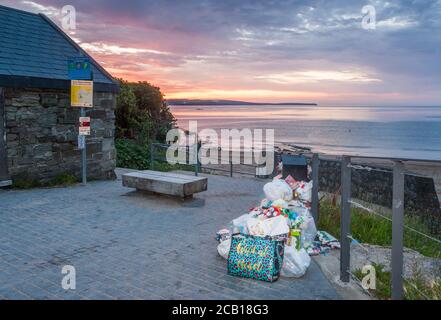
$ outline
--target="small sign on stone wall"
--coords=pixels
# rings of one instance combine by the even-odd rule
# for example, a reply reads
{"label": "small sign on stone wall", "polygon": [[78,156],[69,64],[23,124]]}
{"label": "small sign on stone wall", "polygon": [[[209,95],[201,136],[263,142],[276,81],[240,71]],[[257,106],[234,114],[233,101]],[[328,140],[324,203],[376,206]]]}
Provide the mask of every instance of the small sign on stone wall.
{"label": "small sign on stone wall", "polygon": [[68,76],[70,80],[91,80],[92,75],[91,70],[91,66],[90,59],[86,57],[74,57],[76,58],[72,58],[68,59]]}
{"label": "small sign on stone wall", "polygon": [[89,135],[90,135],[90,117],[80,117],[79,120],[79,135],[84,135],[82,136]]}
{"label": "small sign on stone wall", "polygon": [[75,80],[71,80],[71,106],[76,107],[86,107],[91,108],[93,105],[93,81]]}

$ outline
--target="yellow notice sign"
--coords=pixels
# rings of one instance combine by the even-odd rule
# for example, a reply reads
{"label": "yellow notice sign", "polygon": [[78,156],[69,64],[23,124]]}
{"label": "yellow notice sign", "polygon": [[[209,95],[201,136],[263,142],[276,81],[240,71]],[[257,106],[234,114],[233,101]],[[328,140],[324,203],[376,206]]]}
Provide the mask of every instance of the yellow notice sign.
{"label": "yellow notice sign", "polygon": [[89,108],[93,107],[93,81],[77,80],[71,80],[71,106],[76,107],[85,107]]}

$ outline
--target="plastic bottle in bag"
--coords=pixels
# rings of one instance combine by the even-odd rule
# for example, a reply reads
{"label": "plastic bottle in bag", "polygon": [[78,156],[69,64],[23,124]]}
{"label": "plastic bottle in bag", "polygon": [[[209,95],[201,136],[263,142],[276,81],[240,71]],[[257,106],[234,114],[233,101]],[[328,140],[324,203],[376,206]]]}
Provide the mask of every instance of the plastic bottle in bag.
{"label": "plastic bottle in bag", "polygon": [[301,229],[301,244],[303,248],[304,248],[310,245],[314,241],[317,234],[317,231],[313,217],[309,214],[305,216],[304,215],[304,220],[300,227]]}

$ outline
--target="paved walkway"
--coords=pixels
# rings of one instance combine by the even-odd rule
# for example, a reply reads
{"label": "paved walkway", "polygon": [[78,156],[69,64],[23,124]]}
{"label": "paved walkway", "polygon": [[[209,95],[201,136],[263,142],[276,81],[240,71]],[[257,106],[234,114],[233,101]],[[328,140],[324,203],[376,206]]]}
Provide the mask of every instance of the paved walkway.
{"label": "paved walkway", "polygon": [[[217,230],[258,202],[263,196],[262,187],[265,182],[252,178],[231,178],[220,176],[209,176],[208,191],[197,195],[193,200],[185,201],[139,193],[123,187],[120,180],[91,182],[85,187],[80,185],[66,188],[24,190],[0,190],[0,299],[339,299],[337,294],[314,262],[303,279],[281,279],[273,284],[229,276],[226,272],[226,261],[218,256],[214,236]],[[76,270],[76,290],[65,291],[61,286],[62,276],[61,270],[64,265],[73,265]]]}

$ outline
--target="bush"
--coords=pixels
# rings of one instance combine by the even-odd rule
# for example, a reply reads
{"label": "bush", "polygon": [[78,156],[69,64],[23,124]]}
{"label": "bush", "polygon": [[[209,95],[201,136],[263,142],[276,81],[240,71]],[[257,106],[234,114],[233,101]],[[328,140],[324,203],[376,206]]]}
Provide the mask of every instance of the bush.
{"label": "bush", "polygon": [[[165,101],[160,89],[146,82],[130,82],[120,79],[120,93],[117,99],[116,112],[116,136],[115,145],[117,153],[117,167],[129,168],[139,170],[145,170],[151,168],[150,161],[150,144],[154,142],[160,142],[164,144],[167,132],[175,126],[176,121]],[[160,171],[167,171],[181,169],[187,169],[188,166],[176,165],[171,165],[165,162],[155,160],[154,169]],[[157,150],[157,157],[161,156],[165,158],[165,152]]]}
{"label": "bush", "polygon": [[[117,154],[117,161],[116,166],[118,167],[139,170],[146,170],[151,168],[150,161],[150,146],[140,144],[133,140],[129,139],[116,139],[115,143]],[[154,160],[154,170],[159,171],[184,170],[189,171],[194,171],[194,165],[170,164],[163,160]],[[156,150],[155,158],[160,159],[165,159],[165,150]]]}
{"label": "bush", "polygon": [[145,145],[157,141],[161,142],[165,141],[166,133],[175,126],[176,121],[165,101],[163,95],[158,87],[153,86],[147,82],[141,82],[133,83],[120,79],[120,93],[117,98],[116,111],[116,137],[122,139],[135,139],[139,144]]}
{"label": "bush", "polygon": [[134,169],[141,170],[145,170],[149,169],[150,165],[150,153],[148,145],[142,145],[133,140],[125,139],[116,139],[115,144],[117,155],[117,159],[116,166],[118,167]]}

